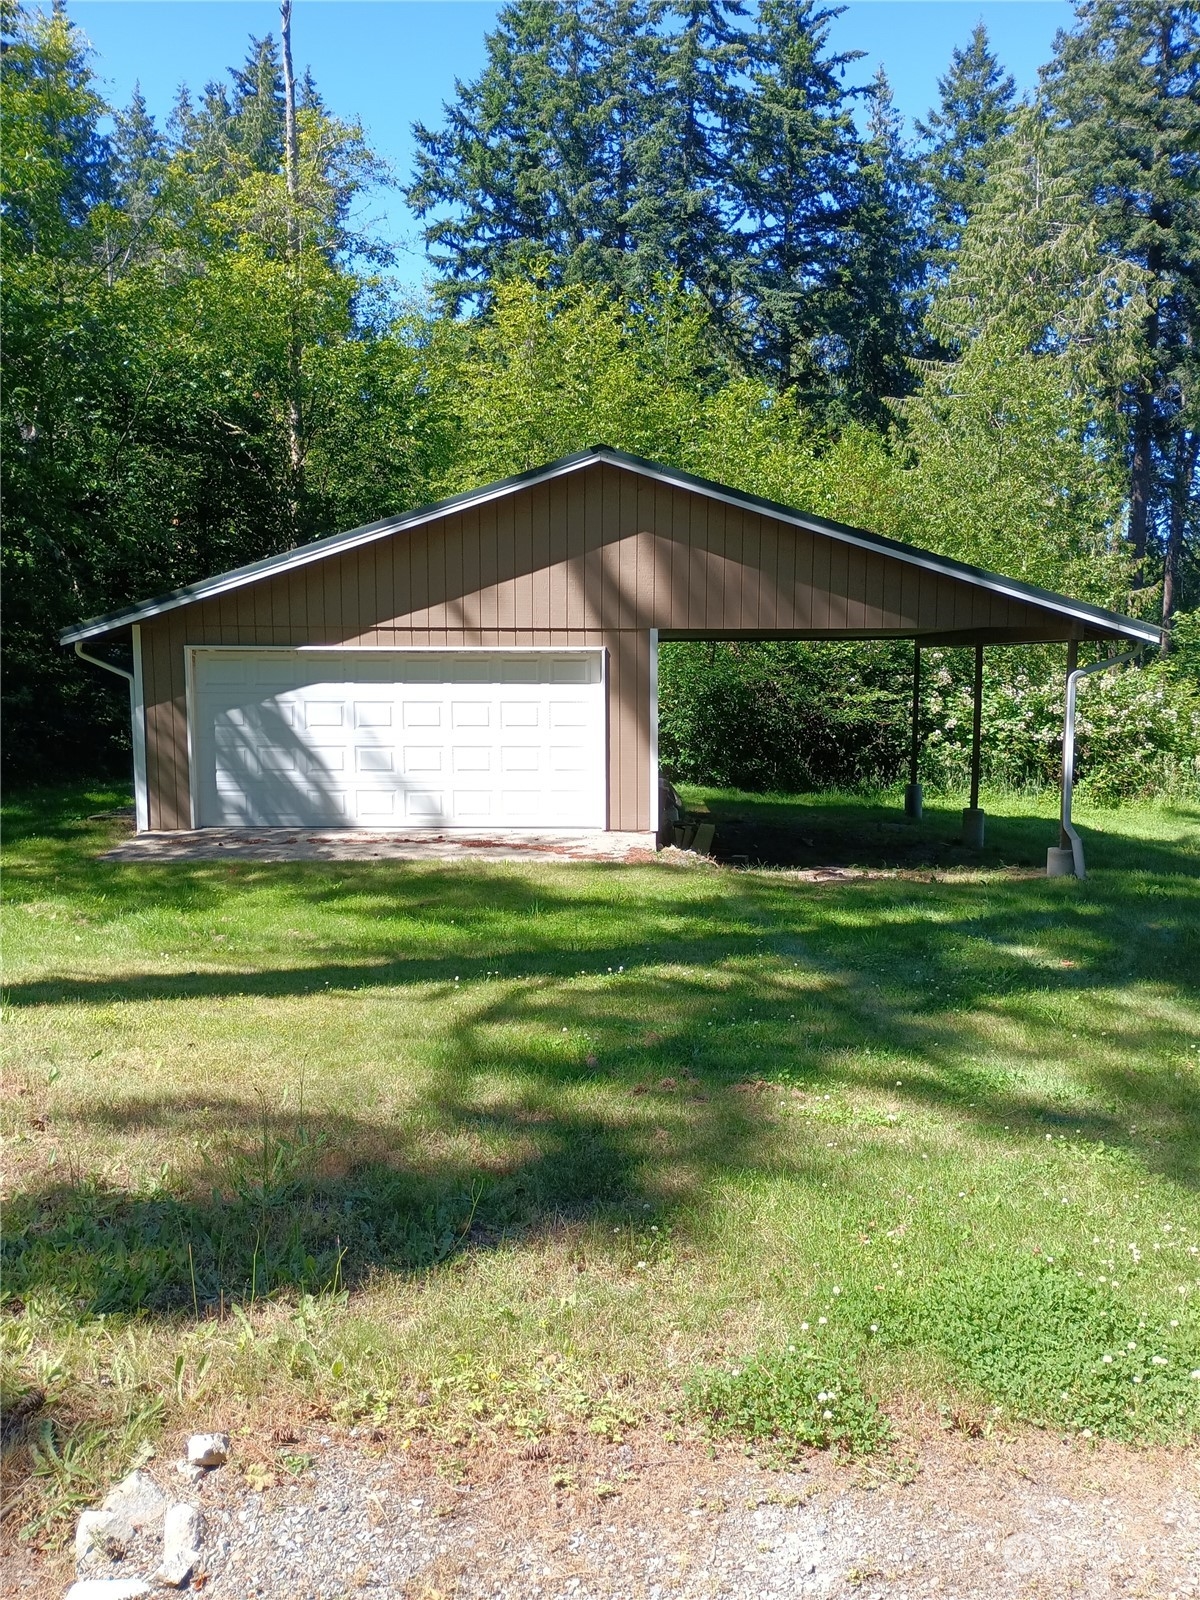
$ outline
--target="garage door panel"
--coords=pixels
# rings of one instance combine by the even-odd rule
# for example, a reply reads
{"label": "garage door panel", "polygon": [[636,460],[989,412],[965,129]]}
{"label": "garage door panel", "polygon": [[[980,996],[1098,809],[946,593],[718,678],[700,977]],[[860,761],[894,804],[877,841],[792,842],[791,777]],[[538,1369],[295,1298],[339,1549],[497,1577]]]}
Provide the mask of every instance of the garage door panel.
{"label": "garage door panel", "polygon": [[445,810],[445,799],[442,791],[420,790],[412,789],[405,791],[403,798],[405,819],[415,823],[428,824],[437,822],[443,817]]}
{"label": "garage door panel", "polygon": [[513,660],[506,660],[500,664],[500,681],[506,684],[536,684],[541,681],[539,664],[536,658],[525,658]]}
{"label": "garage door panel", "polygon": [[395,794],[389,791],[381,791],[367,788],[357,790],[355,797],[358,818],[364,822],[375,823],[392,819],[395,814]]}
{"label": "garage door panel", "polygon": [[391,728],[393,721],[394,707],[391,701],[362,701],[357,699],[353,702],[354,724],[355,728]]}
{"label": "garage door panel", "polygon": [[303,750],[301,756],[301,771],[318,778],[325,773],[340,774],[347,770],[347,753],[342,747],[332,748],[316,745]]}
{"label": "garage door panel", "polygon": [[452,792],[452,801],[451,812],[453,821],[459,823],[470,823],[487,821],[491,819],[493,794],[490,789],[456,788]]}
{"label": "garage door panel", "polygon": [[391,681],[410,683],[442,683],[445,670],[438,659],[431,655],[423,654],[408,657],[398,661]]}
{"label": "garage door panel", "polygon": [[[491,652],[481,652],[480,658],[460,657],[449,663],[448,680],[453,683],[472,684],[490,683],[494,681],[500,664]],[[484,655],[492,656],[487,660],[483,659]]]}
{"label": "garage door panel", "polygon": [[361,774],[393,774],[396,754],[391,748],[361,746],[355,749],[355,770]]}
{"label": "garage door panel", "polygon": [[303,752],[296,748],[284,748],[265,746],[260,746],[257,755],[262,768],[265,772],[304,772]]}
{"label": "garage door panel", "polygon": [[522,773],[538,771],[541,765],[542,752],[539,746],[533,745],[523,746],[503,745],[500,752],[500,770],[505,773]]}
{"label": "garage door panel", "polygon": [[542,707],[535,701],[524,702],[502,701],[500,705],[500,726],[507,728],[535,728],[539,726]]}
{"label": "garage door panel", "polygon": [[451,707],[451,724],[455,729],[464,728],[485,728],[490,725],[492,708],[487,702],[477,701],[454,701]]}
{"label": "garage door panel", "polygon": [[251,674],[254,664],[241,657],[230,656],[212,660],[207,679],[208,684],[215,688],[219,686],[241,686],[251,681]]}
{"label": "garage door panel", "polygon": [[258,687],[270,690],[282,689],[286,691],[294,687],[295,675],[285,662],[263,660],[257,663],[252,670],[247,672],[247,679]]}
{"label": "garage door panel", "polygon": [[590,708],[585,701],[552,700],[549,705],[549,720],[551,728],[582,728],[588,726]]}
{"label": "garage door panel", "polygon": [[488,823],[510,826],[605,826],[604,688],[601,653],[509,652],[337,652],[197,650],[195,659],[193,708],[197,782],[197,819],[201,825],[477,826]]}
{"label": "garage door panel", "polygon": [[553,660],[550,664],[550,681],[557,684],[590,683],[594,681],[591,675],[591,662],[584,659]]}
{"label": "garage door panel", "polygon": [[455,743],[451,748],[451,765],[454,772],[478,773],[491,771],[492,751],[488,745]]}

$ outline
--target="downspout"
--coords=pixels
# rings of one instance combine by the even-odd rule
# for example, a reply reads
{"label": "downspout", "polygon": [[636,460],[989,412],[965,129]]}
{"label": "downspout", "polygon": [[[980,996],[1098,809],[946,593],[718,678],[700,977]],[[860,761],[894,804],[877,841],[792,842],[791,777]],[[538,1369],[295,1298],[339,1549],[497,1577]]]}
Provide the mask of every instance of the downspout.
{"label": "downspout", "polygon": [[1078,683],[1085,677],[1135,660],[1141,655],[1141,650],[1135,650],[1070,671],[1067,680],[1063,749],[1063,768],[1060,823],[1062,841],[1071,851],[1076,879],[1085,879],[1086,873],[1082,841],[1072,822],[1072,806],[1075,758],[1075,715]]}
{"label": "downspout", "polygon": [[89,654],[85,651],[81,643],[76,642],[74,646],[74,652],[82,660],[124,677],[130,685],[131,708],[134,683],[134,676],[132,672],[120,667],[115,664]]}

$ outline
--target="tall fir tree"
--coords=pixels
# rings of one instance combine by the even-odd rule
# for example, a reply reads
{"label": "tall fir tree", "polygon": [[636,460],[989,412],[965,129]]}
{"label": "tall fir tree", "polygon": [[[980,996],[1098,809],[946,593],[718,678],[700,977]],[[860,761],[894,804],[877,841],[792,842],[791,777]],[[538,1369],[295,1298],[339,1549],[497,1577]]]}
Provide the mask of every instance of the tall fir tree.
{"label": "tall fir tree", "polygon": [[1166,4],[1161,0],[1081,0],[1075,30],[1059,34],[1043,83],[1044,97],[1098,225],[1103,252],[1140,273],[1146,309],[1139,332],[1137,372],[1121,388],[1129,472],[1128,535],[1135,563],[1146,582],[1162,572],[1162,615],[1169,622],[1184,593],[1196,587],[1192,546],[1197,526],[1197,456],[1200,452],[1200,12],[1194,4]]}
{"label": "tall fir tree", "polygon": [[632,145],[636,187],[628,214],[642,281],[671,277],[703,294],[718,321],[725,319],[740,241],[731,227],[727,129],[743,118],[737,107],[745,92],[741,81],[747,57],[746,39],[739,25],[746,12],[742,0],[670,0],[659,25],[644,32],[644,48],[650,67],[649,82]]}
{"label": "tall fir tree", "polygon": [[0,148],[5,202],[0,217],[6,256],[33,254],[69,259],[91,248],[86,228],[93,207],[110,192],[109,144],[100,127],[106,108],[97,91],[84,40],[62,8],[56,6],[50,14],[30,13],[6,0],[0,15],[0,66],[4,95],[4,138]]}
{"label": "tall fir tree", "polygon": [[858,158],[858,141],[843,72],[858,55],[827,52],[829,24],[843,8],[823,8],[814,0],[761,0],[749,46],[749,84],[743,100],[743,116],[732,132],[731,171],[744,250],[734,269],[740,339],[749,363],[780,389],[811,402],[824,386],[820,368],[820,345],[830,332],[855,210],[854,176]]}
{"label": "tall fir tree", "polygon": [[560,282],[585,273],[585,259],[606,232],[597,214],[604,187],[605,99],[597,79],[589,30],[578,6],[560,6],[553,0],[511,0],[486,40],[488,63],[475,83],[456,82],[455,102],[446,105],[440,130],[414,125],[417,150],[413,179],[404,192],[411,208],[426,221],[424,236],[430,258],[443,275],[441,298],[455,308],[496,279],[535,259],[550,262]]}
{"label": "tall fir tree", "polygon": [[1005,72],[990,46],[985,25],[981,20],[974,28],[968,48],[953,50],[949,72],[938,80],[939,105],[914,127],[926,146],[922,158],[922,175],[932,196],[931,219],[942,264],[956,247],[963,227],[981,201],[999,142],[1011,131],[1016,103],[1014,78]]}
{"label": "tall fir tree", "polygon": [[830,361],[834,390],[847,414],[879,424],[887,419],[886,403],[910,392],[915,381],[911,359],[921,348],[928,236],[924,216],[924,194],[916,161],[908,147],[886,74],[880,67],[869,90],[867,125],[858,155],[851,237],[839,263],[841,281]]}
{"label": "tall fir tree", "polygon": [[635,295],[665,276],[701,290],[719,317],[728,305],[737,239],[731,227],[727,128],[735,120],[745,58],[742,0],[592,0],[565,6],[546,0],[510,0],[487,41],[488,63],[475,83],[461,84],[439,130],[416,125],[417,158],[406,198],[425,223],[424,236],[431,259],[442,274],[441,298],[456,308],[508,273],[536,260],[553,282],[596,281]]}
{"label": "tall fir tree", "polygon": [[637,143],[655,76],[653,55],[646,40],[661,16],[665,0],[588,0],[584,13],[595,51],[596,95],[599,136],[596,182],[591,200],[597,217],[601,253],[597,275],[602,281],[636,290],[637,277],[634,205],[638,194],[639,172]]}
{"label": "tall fir tree", "polygon": [[279,47],[272,34],[262,38],[252,38],[244,66],[231,70],[230,125],[231,143],[252,170],[265,173],[281,171],[284,152],[284,86]]}
{"label": "tall fir tree", "polygon": [[127,269],[132,261],[154,249],[150,229],[165,201],[170,165],[170,146],[151,115],[139,84],[135,84],[134,94],[127,109],[114,111],[111,141],[111,176],[114,205],[109,230],[109,273],[112,277]]}

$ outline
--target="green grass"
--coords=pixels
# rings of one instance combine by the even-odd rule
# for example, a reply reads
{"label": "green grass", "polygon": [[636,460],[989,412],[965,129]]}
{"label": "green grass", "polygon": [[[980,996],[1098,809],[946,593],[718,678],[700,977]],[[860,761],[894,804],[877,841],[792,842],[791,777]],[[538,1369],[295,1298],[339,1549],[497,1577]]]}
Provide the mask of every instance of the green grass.
{"label": "green grass", "polygon": [[48,1399],[10,1465],[34,1471],[21,1514],[36,1533],[170,1427],[305,1407],[408,1435],[587,1426],[612,1436],[639,1418],[690,1417],[779,1446],[819,1439],[864,1449],[887,1432],[879,1412],[938,1406],[988,1427],[1026,1422],[1135,1440],[1196,1438],[1200,1428],[1200,947],[1200,808],[1162,805],[1080,813],[1091,873],[1086,883],[1040,877],[1054,800],[991,796],[991,846],[979,864],[952,864],[957,803],[940,805],[896,847],[886,801],[688,795],[720,820],[762,808],[847,862],[883,860],[923,836],[950,866],[824,882],[722,867],[362,863],[112,865],[95,859],[116,825],[86,818],[127,797],[96,789],[16,797],[6,812],[6,1129],[10,1176],[4,1247],[4,1401],[40,1387]]}

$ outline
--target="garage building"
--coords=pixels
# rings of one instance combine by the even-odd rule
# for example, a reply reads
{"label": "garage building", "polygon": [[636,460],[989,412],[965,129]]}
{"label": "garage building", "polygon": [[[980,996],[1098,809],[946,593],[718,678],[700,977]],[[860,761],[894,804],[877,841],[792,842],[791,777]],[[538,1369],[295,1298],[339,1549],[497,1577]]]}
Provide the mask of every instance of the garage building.
{"label": "garage building", "polygon": [[270,825],[412,829],[610,829],[652,835],[659,829],[656,666],[659,642],[669,639],[902,638],[933,645],[1099,640],[1158,645],[1159,628],[600,446],[537,470],[292,550],[70,628],[61,637],[86,659],[111,668],[95,649],[122,643],[131,689],[138,830]]}

